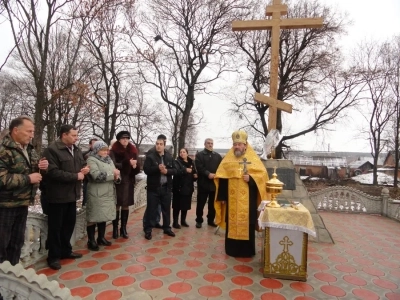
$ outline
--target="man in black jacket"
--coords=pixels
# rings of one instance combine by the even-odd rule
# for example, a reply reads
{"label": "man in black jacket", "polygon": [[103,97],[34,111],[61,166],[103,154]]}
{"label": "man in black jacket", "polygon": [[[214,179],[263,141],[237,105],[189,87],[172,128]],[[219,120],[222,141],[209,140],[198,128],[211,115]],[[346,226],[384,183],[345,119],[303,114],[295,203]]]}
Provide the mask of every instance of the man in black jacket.
{"label": "man in black jacket", "polygon": [[61,268],[60,259],[67,258],[81,258],[81,254],[72,252],[72,247],[70,243],[76,220],[76,201],[81,198],[81,191],[82,181],[85,175],[89,172],[89,168],[85,166],[85,161],[81,151],[75,144],[78,139],[78,131],[73,125],[62,125],[60,131],[59,139],[52,143],[44,152],[44,156],[48,159],[49,163],[48,173],[46,175],[46,191],[48,199],[48,238],[47,242],[49,251],[47,261],[50,268],[57,270]]}
{"label": "man in black jacket", "polygon": [[[158,204],[157,209],[156,219],[156,223],[155,228],[163,229],[162,228],[161,224],[160,226],[161,216],[161,206],[162,205]],[[159,136],[158,134],[157,140],[162,139],[164,142],[164,146],[166,146],[167,138],[164,134],[160,134]],[[148,150],[147,155],[151,154],[156,152],[156,148],[155,146]],[[144,215],[143,218],[143,229],[146,221],[146,215]]]}
{"label": "man in black jacket", "polygon": [[143,169],[147,176],[147,205],[145,213],[146,218],[144,224],[145,239],[152,240],[152,229],[156,226],[157,207],[160,203],[162,213],[164,234],[174,237],[175,233],[171,229],[170,225],[171,203],[172,176],[176,174],[177,170],[172,157],[168,152],[165,152],[165,144],[163,139],[157,139],[155,148],[156,151],[148,153],[145,160]]}
{"label": "man in black jacket", "polygon": [[208,206],[207,223],[211,226],[216,227],[218,226],[214,223],[215,215],[214,201],[215,197],[215,188],[214,179],[216,171],[218,167],[222,160],[221,154],[213,151],[213,140],[210,138],[206,138],[204,145],[205,147],[203,151],[197,153],[196,156],[195,163],[198,176],[197,184],[198,188],[197,195],[196,218],[196,227],[201,229],[203,221],[203,212],[205,204],[208,197]]}

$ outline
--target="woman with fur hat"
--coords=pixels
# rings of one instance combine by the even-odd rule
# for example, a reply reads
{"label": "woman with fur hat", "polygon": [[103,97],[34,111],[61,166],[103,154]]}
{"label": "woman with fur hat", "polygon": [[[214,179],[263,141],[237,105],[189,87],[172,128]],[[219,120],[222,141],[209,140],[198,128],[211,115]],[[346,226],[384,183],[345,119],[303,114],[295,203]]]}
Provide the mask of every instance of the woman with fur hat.
{"label": "woman with fur hat", "polygon": [[[86,215],[87,219],[88,249],[95,251],[99,250],[98,244],[108,246],[112,244],[105,239],[105,234],[106,222],[115,219],[115,212],[116,194],[114,182],[118,183],[120,176],[120,172],[115,166],[108,153],[108,145],[102,141],[96,141],[93,146],[93,149],[88,158],[87,163],[90,168],[90,172],[88,177]],[[95,235],[96,222],[98,227],[98,233],[97,244],[94,237]]]}
{"label": "woman with fur hat", "polygon": [[[134,205],[134,193],[135,175],[140,172],[140,167],[138,161],[138,152],[135,146],[130,142],[131,134],[127,131],[120,131],[116,137],[117,141],[111,146],[110,155],[117,169],[119,169],[121,174],[121,183],[116,187],[117,193],[117,198],[116,217],[113,223],[113,237],[114,239],[118,238],[118,230],[119,216],[121,216],[120,236],[126,239],[129,237],[126,229],[129,213],[129,206]],[[120,208],[122,209],[120,214]]]}

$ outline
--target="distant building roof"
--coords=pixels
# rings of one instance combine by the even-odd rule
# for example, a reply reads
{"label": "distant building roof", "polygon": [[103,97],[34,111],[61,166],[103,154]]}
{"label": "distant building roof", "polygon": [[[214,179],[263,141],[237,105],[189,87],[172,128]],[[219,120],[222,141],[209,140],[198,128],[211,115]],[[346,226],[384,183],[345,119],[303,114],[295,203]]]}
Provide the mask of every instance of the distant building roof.
{"label": "distant building roof", "polygon": [[[292,151],[285,153],[285,158],[292,160],[294,164],[303,164],[299,162],[302,161],[303,163],[308,162],[308,165],[313,165],[342,166],[347,166],[352,163],[358,161],[368,161],[373,165],[373,158],[370,153],[362,152],[345,152],[311,151]],[[386,157],[386,153],[381,153],[378,158],[378,166],[382,166]]]}
{"label": "distant building roof", "polygon": [[351,169],[357,169],[363,166],[364,165],[370,163],[368,164],[373,165],[373,162],[372,162],[368,160],[356,160],[356,161],[349,163],[350,170]]}

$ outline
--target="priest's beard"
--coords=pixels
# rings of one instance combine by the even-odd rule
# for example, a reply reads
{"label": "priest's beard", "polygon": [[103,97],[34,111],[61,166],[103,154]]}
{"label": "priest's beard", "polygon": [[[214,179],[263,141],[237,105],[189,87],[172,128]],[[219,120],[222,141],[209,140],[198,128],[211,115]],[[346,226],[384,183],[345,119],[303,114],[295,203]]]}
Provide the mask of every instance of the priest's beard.
{"label": "priest's beard", "polygon": [[236,157],[238,158],[244,155],[245,154],[245,150],[241,151],[239,150],[238,150],[234,151],[235,158]]}

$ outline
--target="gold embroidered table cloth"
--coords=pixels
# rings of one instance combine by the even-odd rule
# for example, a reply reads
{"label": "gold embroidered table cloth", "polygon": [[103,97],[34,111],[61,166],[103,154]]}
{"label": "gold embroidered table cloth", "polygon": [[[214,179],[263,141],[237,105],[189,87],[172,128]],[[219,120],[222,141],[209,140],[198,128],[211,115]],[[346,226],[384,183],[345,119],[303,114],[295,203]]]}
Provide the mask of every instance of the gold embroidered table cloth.
{"label": "gold embroidered table cloth", "polygon": [[268,227],[287,229],[301,231],[310,235],[316,238],[316,233],[312,218],[310,213],[307,208],[301,204],[297,204],[297,209],[291,206],[287,206],[278,208],[272,208],[266,207],[261,213],[258,219],[259,224],[260,228],[264,229]]}

